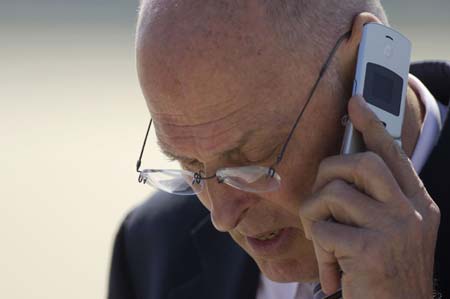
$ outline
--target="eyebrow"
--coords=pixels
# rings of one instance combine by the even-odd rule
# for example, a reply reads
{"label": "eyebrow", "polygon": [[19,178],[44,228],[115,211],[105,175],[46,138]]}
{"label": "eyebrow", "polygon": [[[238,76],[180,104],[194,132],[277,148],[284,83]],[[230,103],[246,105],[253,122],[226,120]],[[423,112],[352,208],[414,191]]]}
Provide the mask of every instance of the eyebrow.
{"label": "eyebrow", "polygon": [[[229,154],[239,150],[245,146],[253,135],[257,132],[257,130],[253,130],[248,132],[236,143],[234,145],[231,149],[223,151],[220,155],[220,156],[225,157],[229,155]],[[165,155],[172,160],[180,161],[181,162],[190,162],[197,161],[197,159],[195,158],[185,156],[177,154],[174,153],[167,149],[164,145],[160,140],[156,140],[160,148],[164,155]]]}
{"label": "eyebrow", "polygon": [[196,159],[188,157],[178,155],[173,153],[166,149],[160,141],[158,141],[158,144],[163,154],[169,158],[170,160],[174,160],[184,162],[191,162],[196,160]]}

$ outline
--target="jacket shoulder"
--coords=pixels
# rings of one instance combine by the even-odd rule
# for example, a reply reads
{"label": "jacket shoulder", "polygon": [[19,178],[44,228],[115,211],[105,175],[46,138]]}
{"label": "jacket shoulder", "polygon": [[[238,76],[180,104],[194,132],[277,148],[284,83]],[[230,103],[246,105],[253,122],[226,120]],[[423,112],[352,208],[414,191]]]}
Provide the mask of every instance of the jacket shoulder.
{"label": "jacket shoulder", "polygon": [[189,234],[191,229],[200,221],[208,215],[208,211],[204,208],[196,196],[179,196],[161,192],[157,192],[151,197],[140,205],[135,208],[128,214],[123,223],[126,234],[130,237],[143,239],[152,238],[161,241],[169,235],[171,240],[176,235]]}
{"label": "jacket shoulder", "polygon": [[196,273],[184,273],[188,271],[192,272],[198,269],[198,254],[191,237],[191,232],[209,213],[195,196],[177,196],[158,192],[130,212],[122,223],[115,240],[110,272],[108,298],[161,298],[166,297],[169,290],[173,285],[177,285],[190,275],[194,275]]}
{"label": "jacket shoulder", "polygon": [[410,72],[420,79],[438,101],[447,106],[449,105],[450,97],[450,61],[440,60],[432,60],[428,61],[422,61],[413,63],[410,68]]}

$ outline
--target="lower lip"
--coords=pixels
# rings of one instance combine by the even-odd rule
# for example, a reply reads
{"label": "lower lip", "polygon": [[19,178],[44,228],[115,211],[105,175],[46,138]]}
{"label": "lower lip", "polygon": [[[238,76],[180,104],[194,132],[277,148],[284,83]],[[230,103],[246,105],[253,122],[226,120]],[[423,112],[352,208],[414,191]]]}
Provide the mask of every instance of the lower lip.
{"label": "lower lip", "polygon": [[272,239],[268,240],[260,240],[255,238],[247,237],[247,242],[252,250],[256,255],[263,256],[272,256],[280,254],[288,248],[294,237],[294,228],[285,228],[279,231],[277,236]]}

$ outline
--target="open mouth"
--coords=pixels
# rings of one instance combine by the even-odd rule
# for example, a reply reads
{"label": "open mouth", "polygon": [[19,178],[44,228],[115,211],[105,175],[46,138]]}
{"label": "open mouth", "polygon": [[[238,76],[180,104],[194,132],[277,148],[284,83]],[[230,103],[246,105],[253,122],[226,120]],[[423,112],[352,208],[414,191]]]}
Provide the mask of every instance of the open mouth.
{"label": "open mouth", "polygon": [[259,235],[253,238],[262,241],[270,240],[278,236],[281,230],[282,229],[278,229],[278,230],[267,233],[260,235]]}
{"label": "open mouth", "polygon": [[295,236],[295,228],[283,228],[251,237],[249,236],[246,237],[247,243],[252,250],[256,255],[263,256],[276,256],[281,254],[285,251],[288,250]]}

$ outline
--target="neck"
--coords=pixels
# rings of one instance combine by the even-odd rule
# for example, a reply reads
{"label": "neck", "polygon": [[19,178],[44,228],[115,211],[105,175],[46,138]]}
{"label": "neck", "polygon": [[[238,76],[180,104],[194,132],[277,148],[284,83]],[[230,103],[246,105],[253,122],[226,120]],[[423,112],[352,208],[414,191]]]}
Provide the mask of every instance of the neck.
{"label": "neck", "polygon": [[422,102],[419,97],[412,88],[408,85],[404,122],[402,130],[402,142],[403,148],[407,156],[411,158],[417,143],[420,133],[425,113],[425,108]]}

